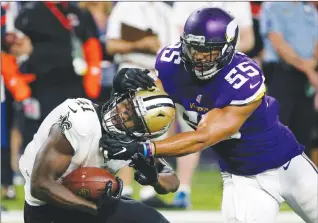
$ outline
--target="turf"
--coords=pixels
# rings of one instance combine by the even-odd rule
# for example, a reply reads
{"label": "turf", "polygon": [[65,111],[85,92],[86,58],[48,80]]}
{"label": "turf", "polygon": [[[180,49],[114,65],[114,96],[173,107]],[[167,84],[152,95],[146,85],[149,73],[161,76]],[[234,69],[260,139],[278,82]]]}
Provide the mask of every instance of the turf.
{"label": "turf", "polygon": [[[222,195],[222,191],[221,176],[219,172],[214,170],[200,170],[195,173],[193,180],[192,192],[191,196],[192,202],[192,210],[220,210]],[[2,201],[2,204],[6,206],[10,210],[23,210],[24,198],[23,186],[16,186],[17,194],[17,200],[13,201]],[[138,200],[138,196],[140,187],[136,182],[133,186],[134,188],[134,192],[133,197]],[[161,196],[164,200],[168,202],[172,202],[174,194],[170,194]],[[281,210],[290,210],[290,208],[285,204],[281,205]]]}

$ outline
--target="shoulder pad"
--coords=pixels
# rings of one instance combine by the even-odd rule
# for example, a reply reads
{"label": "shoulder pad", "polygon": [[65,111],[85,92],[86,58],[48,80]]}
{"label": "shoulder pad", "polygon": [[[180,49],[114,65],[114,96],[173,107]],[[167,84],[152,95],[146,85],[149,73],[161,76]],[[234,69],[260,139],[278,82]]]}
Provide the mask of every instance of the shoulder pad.
{"label": "shoulder pad", "polygon": [[229,88],[231,97],[230,105],[244,105],[252,102],[261,98],[265,95],[266,90],[264,82],[265,80],[264,76],[261,70],[255,61],[249,58],[245,54],[237,52],[235,55],[232,62],[224,69],[224,73],[226,82],[232,86]]}
{"label": "shoulder pad", "polygon": [[[89,135],[94,134],[95,131],[100,131],[101,126],[100,125],[98,117],[96,112],[91,101],[83,98],[78,98],[76,99],[68,99],[66,102],[65,108],[63,114],[61,114],[61,116],[60,120],[63,120],[62,121],[61,125],[63,125],[63,121],[70,124],[64,124],[65,128],[72,128],[78,135],[85,136]],[[65,130],[62,126],[61,127],[62,131]]]}
{"label": "shoulder pad", "polygon": [[160,77],[160,72],[163,70],[170,69],[177,66],[182,63],[180,55],[181,49],[181,42],[178,42],[176,43],[163,48],[157,55],[156,58],[155,68],[158,72]]}

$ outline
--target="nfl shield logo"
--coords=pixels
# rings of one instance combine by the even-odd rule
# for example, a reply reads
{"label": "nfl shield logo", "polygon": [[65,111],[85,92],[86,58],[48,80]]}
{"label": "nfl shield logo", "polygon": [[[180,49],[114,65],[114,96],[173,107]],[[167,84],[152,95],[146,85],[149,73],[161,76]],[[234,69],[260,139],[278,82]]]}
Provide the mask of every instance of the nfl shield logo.
{"label": "nfl shield logo", "polygon": [[200,103],[202,98],[202,96],[203,95],[199,94],[196,99],[196,102]]}

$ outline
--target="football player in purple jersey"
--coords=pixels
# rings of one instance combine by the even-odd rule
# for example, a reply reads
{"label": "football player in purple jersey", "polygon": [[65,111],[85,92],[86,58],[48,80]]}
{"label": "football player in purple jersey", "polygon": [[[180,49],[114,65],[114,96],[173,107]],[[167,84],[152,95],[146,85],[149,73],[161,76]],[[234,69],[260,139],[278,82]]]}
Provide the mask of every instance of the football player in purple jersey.
{"label": "football player in purple jersey", "polygon": [[[240,222],[274,223],[281,203],[286,201],[293,210],[305,221],[309,223],[316,223],[318,219],[318,179],[317,170],[313,163],[303,154],[304,147],[298,143],[292,132],[279,121],[278,115],[279,105],[276,99],[266,95],[266,88],[264,82],[264,76],[257,63],[242,53],[236,51],[236,46],[238,41],[239,29],[233,16],[219,8],[205,7],[195,10],[187,19],[180,42],[163,48],[157,55],[156,68],[158,76],[153,79],[156,86],[164,89],[174,101],[179,117],[183,122],[192,127],[193,131],[181,133],[159,141],[140,140],[127,143],[124,139],[120,140],[107,139],[103,144],[104,156],[114,159],[127,159],[136,153],[141,153],[146,157],[154,156],[158,157],[175,156],[181,156],[212,147],[217,154],[224,182],[223,193],[222,211],[224,215],[225,222]],[[118,73],[114,79],[114,90],[119,92],[138,87],[145,88],[151,86],[152,82],[147,76],[147,71],[133,69],[129,69]],[[163,99],[158,101],[158,105],[166,103]]]}

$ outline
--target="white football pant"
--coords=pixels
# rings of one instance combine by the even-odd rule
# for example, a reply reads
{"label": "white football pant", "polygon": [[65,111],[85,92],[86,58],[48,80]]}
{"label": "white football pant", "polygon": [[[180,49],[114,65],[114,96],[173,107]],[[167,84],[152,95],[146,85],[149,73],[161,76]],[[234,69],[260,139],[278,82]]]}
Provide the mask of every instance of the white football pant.
{"label": "white football pant", "polygon": [[222,212],[225,223],[275,223],[276,218],[281,203],[285,201],[306,223],[318,223],[318,170],[305,154],[303,154],[293,158],[293,159],[277,169],[272,169],[256,175],[248,176],[240,176],[224,172],[222,174],[224,186],[223,193]]}

